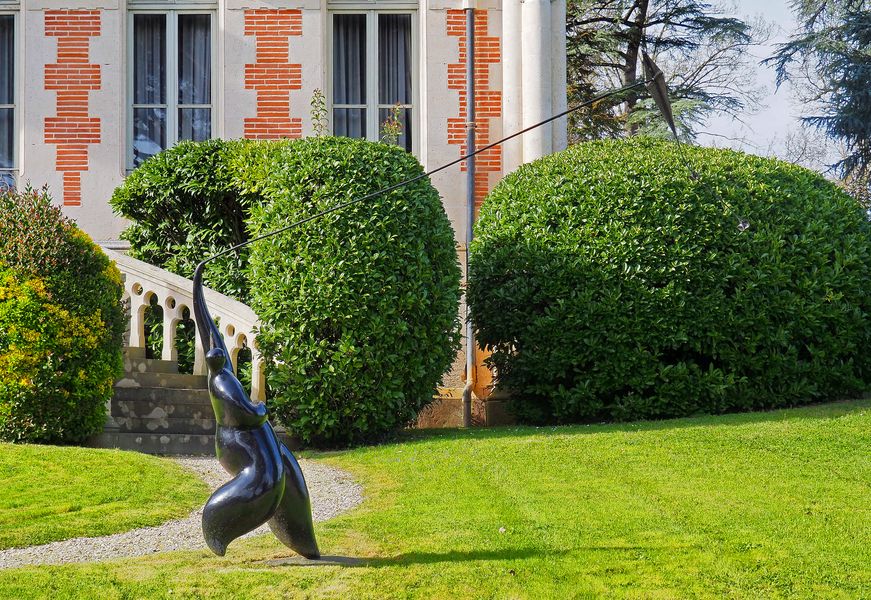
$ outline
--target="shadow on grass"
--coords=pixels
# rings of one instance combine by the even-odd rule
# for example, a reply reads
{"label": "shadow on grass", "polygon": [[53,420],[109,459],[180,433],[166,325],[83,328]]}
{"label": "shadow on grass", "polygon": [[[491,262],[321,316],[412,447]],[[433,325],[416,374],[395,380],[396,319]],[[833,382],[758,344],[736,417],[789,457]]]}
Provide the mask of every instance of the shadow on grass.
{"label": "shadow on grass", "polygon": [[[566,551],[547,550],[539,548],[511,548],[499,550],[483,550],[435,552],[409,552],[387,557],[357,557],[324,555],[318,560],[310,560],[296,555],[285,558],[262,561],[269,566],[339,566],[354,568],[404,567],[414,565],[426,565],[442,563],[456,563],[490,561],[511,561],[535,558],[540,559],[558,559],[571,553]],[[637,551],[666,550],[671,551],[698,547],[691,545],[607,545],[579,547],[573,551],[582,551],[612,553],[623,553]]]}
{"label": "shadow on grass", "polygon": [[295,555],[290,557],[261,561],[267,565],[273,567],[293,566],[304,567],[329,566],[342,566],[348,568],[364,567],[368,568],[397,567],[443,563],[457,563],[487,561],[508,561],[535,558],[557,557],[566,553],[536,548],[518,548],[516,549],[428,552],[410,552],[388,557],[356,557],[324,555],[318,560],[311,560]]}
{"label": "shadow on grass", "polygon": [[271,567],[295,566],[300,567],[337,566],[348,568],[369,568],[402,567],[417,565],[427,565],[443,563],[457,563],[491,561],[511,561],[531,559],[558,560],[574,553],[583,552],[622,554],[641,551],[646,552],[659,550],[670,552],[685,550],[698,550],[700,546],[693,544],[636,544],[632,545],[612,545],[582,546],[569,551],[546,550],[539,548],[520,548],[496,550],[449,551],[445,552],[408,552],[389,557],[359,557],[324,555],[318,560],[311,560],[295,555],[289,557],[269,560],[260,562]]}
{"label": "shadow on grass", "polygon": [[509,548],[500,550],[484,550],[433,552],[409,552],[390,557],[374,558],[362,558],[359,566],[375,568],[442,563],[453,563],[487,561],[507,561],[537,558],[552,557],[563,553],[537,548]]}

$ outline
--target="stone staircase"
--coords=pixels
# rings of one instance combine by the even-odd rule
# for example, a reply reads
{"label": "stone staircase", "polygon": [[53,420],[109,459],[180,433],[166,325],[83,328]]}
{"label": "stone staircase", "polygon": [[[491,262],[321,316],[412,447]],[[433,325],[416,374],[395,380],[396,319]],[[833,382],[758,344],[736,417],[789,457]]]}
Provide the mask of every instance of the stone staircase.
{"label": "stone staircase", "polygon": [[[194,375],[180,374],[177,367],[177,326],[191,311],[193,304],[191,281],[104,247],[104,252],[118,265],[124,284],[124,299],[128,307],[127,347],[124,354],[124,375],[116,382],[104,431],[90,440],[90,446],[116,448],[159,454],[214,454],[214,435],[216,426],[206,386],[206,367],[202,347],[195,345]],[[248,347],[251,352],[252,383],[249,395],[253,402],[265,401],[265,383],[262,358],[256,348],[257,316],[248,306],[206,288],[205,297],[212,314],[219,323],[219,328],[234,366],[242,347]],[[160,351],[161,359],[146,359],[145,314],[151,305],[160,306],[163,316],[163,346]]]}
{"label": "stone staircase", "polygon": [[105,431],[92,440],[92,446],[133,450],[155,454],[214,454],[215,421],[206,386],[206,376],[179,374],[175,361],[146,359],[144,349],[127,347],[125,351],[124,376],[116,382]]}

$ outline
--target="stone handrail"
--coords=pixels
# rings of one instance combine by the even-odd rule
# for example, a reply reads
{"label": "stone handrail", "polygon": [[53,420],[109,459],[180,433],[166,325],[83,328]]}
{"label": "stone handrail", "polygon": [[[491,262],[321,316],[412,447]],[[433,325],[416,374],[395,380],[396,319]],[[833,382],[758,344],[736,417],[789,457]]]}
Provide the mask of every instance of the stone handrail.
{"label": "stone handrail", "polygon": [[[149,264],[112,250],[103,248],[108,257],[115,262],[121,272],[124,283],[124,301],[129,303],[129,347],[145,349],[145,311],[150,305],[152,297],[156,296],[158,305],[163,309],[163,345],[161,359],[169,361],[177,361],[176,338],[177,325],[183,318],[185,307],[193,315],[192,281]],[[256,331],[259,324],[258,317],[251,308],[240,302],[205,287],[205,296],[210,311],[217,322],[235,367],[239,351],[246,346],[251,349],[252,377],[251,399],[256,402],[265,400],[265,384],[262,358],[256,347]],[[205,359],[200,344],[195,343],[194,374],[201,375],[206,373]]]}

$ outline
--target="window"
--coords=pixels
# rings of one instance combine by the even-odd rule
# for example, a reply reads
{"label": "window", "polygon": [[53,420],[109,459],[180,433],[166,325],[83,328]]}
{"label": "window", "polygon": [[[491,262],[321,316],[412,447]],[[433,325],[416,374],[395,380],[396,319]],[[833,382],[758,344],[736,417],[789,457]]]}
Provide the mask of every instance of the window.
{"label": "window", "polygon": [[376,140],[381,139],[383,124],[392,118],[395,110],[401,129],[396,143],[411,152],[414,144],[413,100],[414,96],[413,79],[414,63],[412,37],[413,22],[411,13],[365,11],[367,12],[337,12],[332,15],[333,74],[332,81],[332,107],[333,129],[335,135]]}
{"label": "window", "polygon": [[9,14],[0,14],[0,189],[14,187],[15,151],[15,24],[14,16]]}
{"label": "window", "polygon": [[136,167],[148,158],[182,140],[202,141],[212,137],[214,113],[212,108],[213,88],[213,18],[211,13],[171,11],[167,12],[135,12],[131,18],[132,62],[130,132],[129,165]]}

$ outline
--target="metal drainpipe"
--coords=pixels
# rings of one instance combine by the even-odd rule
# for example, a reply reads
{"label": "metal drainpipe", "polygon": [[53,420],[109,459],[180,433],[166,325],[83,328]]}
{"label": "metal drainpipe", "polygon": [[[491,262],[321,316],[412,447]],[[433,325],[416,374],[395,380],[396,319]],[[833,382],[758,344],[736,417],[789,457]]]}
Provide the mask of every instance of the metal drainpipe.
{"label": "metal drainpipe", "polygon": [[[467,50],[466,63],[467,91],[466,97],[467,111],[467,125],[466,154],[472,153],[476,150],[475,125],[475,98],[474,43],[475,11],[474,7],[467,7],[466,12],[466,46]],[[472,426],[472,392],[475,381],[475,342],[472,324],[469,318],[468,295],[466,295],[466,384],[463,390],[462,398],[463,410],[463,426],[468,427]],[[473,237],[473,229],[475,214],[475,156],[466,159],[467,175],[467,217],[466,240],[466,289],[468,292],[468,276],[470,249]]]}

